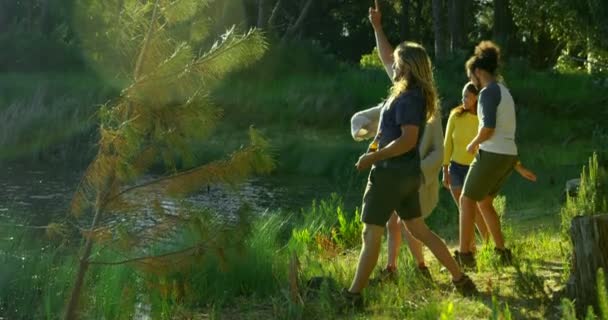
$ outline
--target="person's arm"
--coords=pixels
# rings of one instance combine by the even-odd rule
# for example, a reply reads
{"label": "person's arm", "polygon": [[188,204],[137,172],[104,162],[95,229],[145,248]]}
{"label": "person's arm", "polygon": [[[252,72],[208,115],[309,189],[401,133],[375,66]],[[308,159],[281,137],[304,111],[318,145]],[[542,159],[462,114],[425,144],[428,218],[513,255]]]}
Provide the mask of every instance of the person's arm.
{"label": "person's arm", "polygon": [[[437,174],[442,165],[442,161],[444,157],[443,136],[443,131],[439,115],[435,115],[435,119],[427,125],[424,135],[431,134],[432,142],[432,147],[430,152],[425,157],[421,159],[421,170],[424,176],[425,183],[432,180],[429,179],[437,179]],[[435,175],[435,177],[431,177],[428,175]]]}
{"label": "person's arm", "polygon": [[500,105],[501,97],[500,89],[495,83],[493,86],[485,88],[479,95],[478,111],[480,114],[481,127],[476,136],[469,144],[467,147],[467,153],[475,154],[480,144],[490,139],[493,135],[495,131],[497,119],[497,110],[499,103]]}
{"label": "person's arm", "polygon": [[451,114],[448,119],[446,127],[446,132],[443,144],[444,148],[443,165],[443,173],[442,182],[445,188],[449,188],[450,181],[449,172],[448,170],[453,151],[453,141],[452,137],[454,129],[455,114]]}
{"label": "person's arm", "polygon": [[375,162],[395,157],[403,154],[411,150],[416,147],[416,143],[418,139],[419,127],[415,125],[401,125],[401,136],[388,144],[387,146],[375,152],[367,153],[361,156],[356,164],[357,170],[363,170],[369,168]]}
{"label": "person's arm", "polygon": [[535,174],[533,172],[522,165],[521,161],[518,160],[515,166],[515,170],[524,178],[533,182],[536,182],[537,178]]}
{"label": "person's arm", "polygon": [[395,114],[396,123],[400,126],[401,133],[400,137],[391,142],[378,151],[362,155],[356,165],[358,170],[362,170],[367,168],[375,162],[395,157],[403,154],[415,148],[418,141],[419,131],[419,127],[425,124],[420,120],[424,119],[424,100],[417,96],[407,94],[396,99],[390,107]]}
{"label": "person's arm", "polygon": [[394,61],[393,53],[394,49],[388,40],[383,30],[381,20],[381,13],[379,5],[377,0],[375,0],[375,8],[369,8],[369,19],[373,27],[376,41],[376,45],[378,49],[379,57],[389,77],[392,81],[393,76],[393,72],[392,65]]}
{"label": "person's arm", "polygon": [[414,125],[401,125],[401,136],[387,145],[383,148],[378,151],[373,153],[374,162],[383,160],[395,157],[403,154],[413,149],[416,145],[418,138],[419,131],[419,127]]}
{"label": "person's arm", "polygon": [[474,154],[476,153],[478,149],[480,144],[487,140],[491,138],[494,133],[495,129],[496,128],[492,128],[482,127],[478,132],[476,136],[470,143],[467,147],[467,152]]}

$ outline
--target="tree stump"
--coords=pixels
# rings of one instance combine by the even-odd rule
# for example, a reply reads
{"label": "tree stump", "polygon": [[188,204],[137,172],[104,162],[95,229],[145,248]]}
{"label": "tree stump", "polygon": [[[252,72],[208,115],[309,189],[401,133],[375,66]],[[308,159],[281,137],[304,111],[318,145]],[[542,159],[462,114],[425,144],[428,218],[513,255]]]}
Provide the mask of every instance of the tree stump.
{"label": "tree stump", "polygon": [[602,215],[580,216],[573,218],[571,223],[570,234],[573,246],[573,254],[571,274],[566,287],[567,295],[575,301],[576,308],[579,315],[583,315],[586,311],[587,307],[591,305],[595,308],[596,314],[599,312],[597,294],[597,270],[602,267],[604,272],[608,272],[608,214],[600,214]]}

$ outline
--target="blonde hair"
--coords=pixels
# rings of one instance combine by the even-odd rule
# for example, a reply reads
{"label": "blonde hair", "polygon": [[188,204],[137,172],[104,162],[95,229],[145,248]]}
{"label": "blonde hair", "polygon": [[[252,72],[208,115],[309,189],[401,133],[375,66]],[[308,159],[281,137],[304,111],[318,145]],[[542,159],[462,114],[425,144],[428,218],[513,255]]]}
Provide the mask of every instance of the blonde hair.
{"label": "blonde hair", "polygon": [[407,65],[409,68],[408,76],[399,75],[394,81],[393,85],[390,90],[390,99],[394,99],[416,85],[420,86],[424,94],[426,103],[425,110],[427,123],[432,120],[439,103],[439,99],[433,77],[431,61],[424,47],[416,43],[407,41],[400,44],[395,50],[395,63],[402,69]]}

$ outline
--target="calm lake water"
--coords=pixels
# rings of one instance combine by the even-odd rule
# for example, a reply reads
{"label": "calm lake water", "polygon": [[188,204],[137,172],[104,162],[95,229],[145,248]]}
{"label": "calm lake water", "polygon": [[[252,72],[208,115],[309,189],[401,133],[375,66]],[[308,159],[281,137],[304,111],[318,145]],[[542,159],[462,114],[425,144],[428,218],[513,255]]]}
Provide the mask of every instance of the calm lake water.
{"label": "calm lake water", "polygon": [[[252,178],[238,185],[236,189],[221,185],[211,185],[186,197],[183,201],[195,208],[206,208],[223,215],[232,216],[246,202],[255,212],[276,211],[299,212],[301,208],[309,207],[313,199],[327,199],[333,191],[343,196],[347,208],[358,207],[363,187],[361,177],[349,177],[346,182],[340,181],[336,182],[322,177],[298,176],[265,176]],[[4,165],[0,173],[0,223],[16,221],[33,225],[44,225],[52,221],[63,218],[67,214],[71,198],[82,175],[82,171],[39,165],[35,166],[18,164]],[[177,206],[177,200],[164,197],[161,201],[163,207],[169,212]]]}

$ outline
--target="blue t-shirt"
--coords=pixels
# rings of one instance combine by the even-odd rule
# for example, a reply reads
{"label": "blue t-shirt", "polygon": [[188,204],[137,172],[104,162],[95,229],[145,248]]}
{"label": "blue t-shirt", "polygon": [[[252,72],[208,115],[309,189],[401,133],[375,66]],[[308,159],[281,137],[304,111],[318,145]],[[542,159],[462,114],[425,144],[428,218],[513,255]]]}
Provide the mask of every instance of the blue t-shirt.
{"label": "blue t-shirt", "polygon": [[391,104],[385,103],[382,109],[381,114],[380,125],[378,133],[379,139],[379,147],[382,148],[401,136],[401,125],[413,125],[419,127],[418,140],[417,138],[416,147],[405,153],[396,157],[389,159],[391,161],[420,161],[418,153],[418,145],[423,134],[426,117],[425,106],[425,98],[422,91],[419,87],[414,87],[394,99]]}

